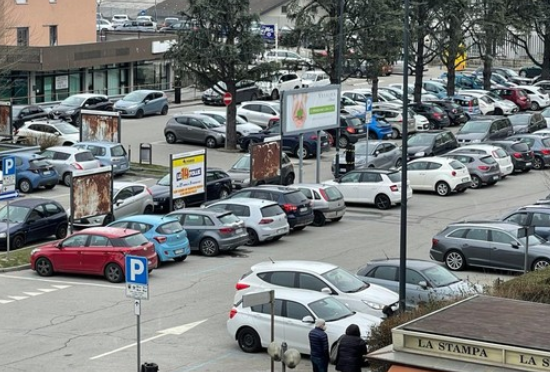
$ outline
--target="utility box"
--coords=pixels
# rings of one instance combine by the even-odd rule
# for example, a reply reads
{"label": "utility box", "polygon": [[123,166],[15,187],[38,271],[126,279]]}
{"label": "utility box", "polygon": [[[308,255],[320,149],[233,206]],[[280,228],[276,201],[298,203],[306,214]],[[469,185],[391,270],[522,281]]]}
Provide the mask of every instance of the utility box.
{"label": "utility box", "polygon": [[149,143],[140,143],[139,154],[139,163],[142,164],[152,164],[152,145]]}

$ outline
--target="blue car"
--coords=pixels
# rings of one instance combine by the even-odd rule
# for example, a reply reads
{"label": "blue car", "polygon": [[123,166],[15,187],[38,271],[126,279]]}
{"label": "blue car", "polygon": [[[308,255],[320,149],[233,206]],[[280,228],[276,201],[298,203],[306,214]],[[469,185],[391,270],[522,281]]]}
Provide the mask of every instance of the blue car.
{"label": "blue car", "polygon": [[73,145],[76,148],[88,150],[93,154],[95,158],[99,160],[102,166],[112,166],[114,176],[115,175],[120,175],[126,173],[130,167],[130,162],[126,151],[121,144],[105,141],[93,141],[91,142],[80,142]]}
{"label": "blue car", "polygon": [[381,139],[379,140],[391,138],[392,133],[392,129],[391,124],[382,118],[378,117],[379,116],[373,114],[372,119],[370,124],[365,123],[364,127],[366,132],[368,129],[368,135],[369,139]]}
{"label": "blue car", "polygon": [[446,87],[443,83],[435,81],[425,81],[422,83],[422,87],[427,91],[435,95],[440,99],[444,99],[447,95],[447,91]]}
{"label": "blue car", "polygon": [[155,114],[158,113],[162,115],[166,115],[169,109],[167,96],[164,92],[155,90],[137,90],[128,94],[113,105],[113,111],[118,111],[122,117],[130,117],[141,118],[145,115]]}
{"label": "blue car", "polygon": [[47,158],[43,156],[31,153],[25,153],[8,154],[3,154],[0,158],[0,169],[1,167],[1,160],[6,157],[14,157],[16,165],[16,187],[23,193],[30,193],[40,187],[44,187],[47,189],[53,189],[59,182],[59,175],[54,166],[49,163]]}
{"label": "blue car", "polygon": [[116,220],[107,226],[112,227],[135,230],[141,232],[148,240],[154,244],[156,252],[160,262],[165,262],[171,260],[178,262],[184,261],[190,253],[190,246],[187,234],[180,223],[176,218],[156,215],[135,215],[137,216],[128,217]]}

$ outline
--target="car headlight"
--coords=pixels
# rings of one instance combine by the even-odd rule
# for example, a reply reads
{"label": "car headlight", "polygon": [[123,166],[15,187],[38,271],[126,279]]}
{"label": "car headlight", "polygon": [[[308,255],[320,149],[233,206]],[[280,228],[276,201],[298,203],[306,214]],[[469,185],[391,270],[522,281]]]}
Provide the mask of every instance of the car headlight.
{"label": "car headlight", "polygon": [[479,143],[482,141],[479,139],[474,139],[470,142],[473,143]]}
{"label": "car headlight", "polygon": [[66,111],[66,114],[72,115],[75,111],[76,110],[70,110]]}
{"label": "car headlight", "polygon": [[0,233],[0,238],[6,238],[7,236],[7,234],[5,233]]}
{"label": "car headlight", "polygon": [[247,185],[250,184],[250,178],[245,178],[247,179],[243,179],[242,182],[243,185]]}
{"label": "car headlight", "polygon": [[423,152],[419,152],[415,153],[415,156],[420,157],[422,157],[426,155],[425,152],[421,151]]}
{"label": "car headlight", "polygon": [[363,303],[364,303],[371,308],[375,310],[382,310],[384,307],[384,305],[377,303],[364,300],[363,299]]}

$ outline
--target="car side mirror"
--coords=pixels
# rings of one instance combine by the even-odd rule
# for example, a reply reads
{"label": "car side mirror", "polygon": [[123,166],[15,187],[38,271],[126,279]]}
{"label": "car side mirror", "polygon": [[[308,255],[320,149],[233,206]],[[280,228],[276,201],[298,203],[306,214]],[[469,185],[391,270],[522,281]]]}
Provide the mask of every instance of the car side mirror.
{"label": "car side mirror", "polygon": [[325,287],[321,289],[321,292],[327,294],[332,294],[332,292],[330,288],[326,287]]}
{"label": "car side mirror", "polygon": [[311,315],[307,315],[302,318],[302,322],[304,323],[308,323],[313,324],[315,322],[312,316]]}
{"label": "car side mirror", "polygon": [[119,206],[123,204],[124,202],[124,200],[117,200],[115,203],[116,206]]}
{"label": "car side mirror", "polygon": [[379,151],[375,151],[374,154],[375,158],[376,157],[381,153]]}
{"label": "car side mirror", "polygon": [[428,285],[426,281],[421,281],[417,284],[423,289],[427,289],[428,287]]}
{"label": "car side mirror", "polygon": [[146,104],[151,100],[146,99],[142,102],[145,104]]}
{"label": "car side mirror", "polygon": [[516,242],[512,242],[511,245],[512,248],[519,249],[520,245]]}
{"label": "car side mirror", "polygon": [[60,136],[61,136],[61,133],[59,132],[55,132],[55,135]]}

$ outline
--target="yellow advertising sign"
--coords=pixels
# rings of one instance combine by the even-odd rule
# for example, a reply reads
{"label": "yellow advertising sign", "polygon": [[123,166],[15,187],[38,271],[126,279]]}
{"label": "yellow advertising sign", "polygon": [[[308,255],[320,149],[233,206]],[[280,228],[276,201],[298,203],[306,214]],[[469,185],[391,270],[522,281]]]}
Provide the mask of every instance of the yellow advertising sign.
{"label": "yellow advertising sign", "polygon": [[172,185],[172,198],[174,199],[197,194],[205,193],[206,189],[205,179],[206,167],[206,151],[204,150],[197,151],[188,153],[173,155],[171,159]]}

